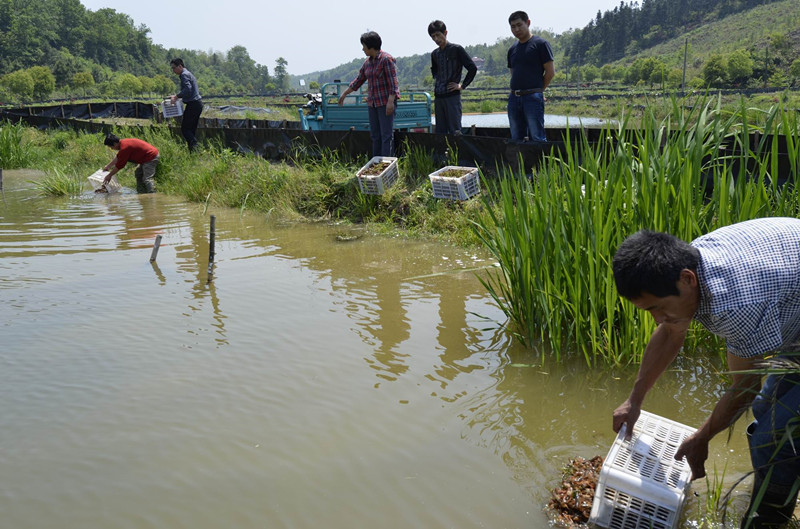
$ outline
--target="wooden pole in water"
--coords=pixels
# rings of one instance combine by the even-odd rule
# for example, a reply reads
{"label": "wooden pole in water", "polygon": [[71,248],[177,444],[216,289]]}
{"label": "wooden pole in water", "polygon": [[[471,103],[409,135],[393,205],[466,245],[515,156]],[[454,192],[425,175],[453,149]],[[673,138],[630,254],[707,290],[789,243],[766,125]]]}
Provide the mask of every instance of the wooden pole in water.
{"label": "wooden pole in water", "polygon": [[211,214],[210,219],[210,226],[209,249],[209,261],[208,268],[209,282],[211,279],[211,277],[215,254],[215,216]]}
{"label": "wooden pole in water", "polygon": [[150,261],[151,263],[156,261],[157,255],[160,245],[162,239],[162,235],[158,234],[156,237],[153,249],[151,254]]}

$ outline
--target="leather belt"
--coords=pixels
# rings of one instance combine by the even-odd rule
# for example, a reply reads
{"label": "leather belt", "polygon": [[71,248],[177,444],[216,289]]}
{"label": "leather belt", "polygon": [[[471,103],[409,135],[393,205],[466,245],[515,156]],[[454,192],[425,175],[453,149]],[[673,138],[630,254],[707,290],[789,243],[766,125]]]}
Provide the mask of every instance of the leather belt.
{"label": "leather belt", "polygon": [[518,96],[522,96],[531,94],[536,93],[540,93],[544,92],[542,88],[535,88],[533,89],[513,90],[511,91],[512,95]]}

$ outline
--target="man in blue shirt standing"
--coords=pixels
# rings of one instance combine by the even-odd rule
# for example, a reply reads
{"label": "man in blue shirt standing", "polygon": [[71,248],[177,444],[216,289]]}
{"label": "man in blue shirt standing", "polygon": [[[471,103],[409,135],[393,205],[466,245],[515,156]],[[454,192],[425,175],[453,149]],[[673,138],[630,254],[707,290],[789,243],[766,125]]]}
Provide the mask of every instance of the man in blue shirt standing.
{"label": "man in blue shirt standing", "polygon": [[[613,270],[618,292],[638,308],[650,312],[658,325],[645,349],[638,375],[629,398],[613,412],[613,429],[618,433],[624,424],[629,437],[639,416],[645,396],[682,348],[690,323],[694,318],[713,333],[725,339],[732,384],[720,399],[704,424],[677,449],[675,459],[687,458],[694,480],[704,476],[710,438],[732,425],[751,403],[754,420],[746,430],[755,477],[750,505],[742,521],[742,527],[761,528],[781,526],[790,520],[796,504],[800,480],[800,400],[800,365],[797,355],[800,350],[800,218],[761,218],[723,227],[696,239],[690,244],[665,233],[641,231],[624,240],[613,257]],[[764,355],[776,355],[786,369],[784,374],[770,374],[761,387]]]}
{"label": "man in blue shirt standing", "polygon": [[536,141],[546,142],[544,123],[544,91],[555,76],[553,53],[547,40],[532,35],[530,29],[531,22],[525,11],[516,11],[510,15],[509,22],[512,34],[519,41],[512,45],[508,52],[508,66],[511,72],[510,93],[507,107],[512,140],[522,141],[526,138]]}
{"label": "man in blue shirt standing", "polygon": [[175,58],[170,63],[171,68],[175,74],[180,77],[180,90],[178,94],[170,96],[173,106],[179,98],[184,102],[184,111],[181,124],[181,132],[187,142],[190,151],[194,151],[197,147],[198,141],[196,137],[196,132],[203,107],[202,99],[198,87],[196,77],[185,67],[182,58]]}
{"label": "man in blue shirt standing", "polygon": [[[435,133],[460,134],[462,113],[461,93],[473,80],[477,72],[477,67],[462,46],[447,41],[447,31],[445,23],[439,19],[429,23],[428,30],[429,35],[438,47],[431,54],[431,70],[434,81],[435,107]],[[463,81],[461,81],[462,69],[466,69],[467,73]]]}

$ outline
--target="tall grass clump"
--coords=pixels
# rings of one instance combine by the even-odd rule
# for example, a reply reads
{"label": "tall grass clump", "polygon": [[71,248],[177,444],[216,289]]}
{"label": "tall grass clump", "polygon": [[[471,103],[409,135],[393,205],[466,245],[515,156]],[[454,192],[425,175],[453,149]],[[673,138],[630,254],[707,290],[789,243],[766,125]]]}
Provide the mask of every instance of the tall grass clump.
{"label": "tall grass clump", "polygon": [[7,121],[0,123],[0,168],[8,169],[29,168],[33,160],[33,152],[29,144],[24,141],[24,127],[21,123],[13,124]]}
{"label": "tall grass clump", "polygon": [[[621,364],[638,361],[654,328],[653,320],[617,295],[611,268],[612,255],[623,239],[641,228],[669,232],[687,241],[722,225],[762,216],[798,216],[796,179],[797,149],[788,175],[779,175],[774,141],[750,145],[746,109],[724,115],[717,100],[703,99],[702,104],[688,108],[674,99],[672,115],[661,120],[646,112],[639,127],[629,127],[625,118],[612,130],[609,126],[594,145],[583,135],[576,145],[568,141],[561,156],[546,156],[530,181],[508,170],[487,200],[485,214],[476,222],[476,233],[500,264],[499,270],[484,277],[484,285],[509,319],[509,328],[527,345],[542,345],[541,354],[581,354],[590,366],[598,362]],[[786,131],[796,136],[796,117],[777,107],[768,113],[766,134]],[[709,336],[698,328],[689,338],[701,342]],[[796,150],[796,137],[786,141]]]}
{"label": "tall grass clump", "polygon": [[69,175],[61,171],[54,169],[39,180],[31,181],[42,195],[47,196],[76,196],[81,194],[83,190],[83,179],[77,175]]}

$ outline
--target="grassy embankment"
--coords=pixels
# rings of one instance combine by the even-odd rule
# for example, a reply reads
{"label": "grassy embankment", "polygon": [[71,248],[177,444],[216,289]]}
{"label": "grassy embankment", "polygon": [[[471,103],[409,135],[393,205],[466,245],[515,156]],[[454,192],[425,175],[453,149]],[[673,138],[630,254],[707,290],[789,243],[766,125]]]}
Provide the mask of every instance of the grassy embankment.
{"label": "grassy embankment", "polygon": [[[382,196],[360,194],[355,172],[367,161],[366,157],[349,160],[334,152],[312,153],[299,146],[289,163],[273,162],[251,155],[240,155],[212,143],[195,156],[189,156],[182,139],[175,136],[165,127],[153,126],[140,129],[118,128],[119,137],[136,136],[158,147],[161,159],[156,176],[158,192],[184,196],[192,201],[262,213],[270,217],[294,220],[323,220],[362,223],[374,231],[383,232],[400,229],[411,236],[433,236],[461,245],[477,244],[477,238],[469,226],[480,208],[479,200],[463,204],[434,199],[427,175],[437,169],[429,154],[414,148],[405,149],[400,164],[401,181]],[[22,167],[41,169],[47,174],[39,183],[42,193],[52,195],[76,195],[89,188],[85,177],[108,163],[114,153],[102,144],[102,135],[60,131],[47,133],[21,126],[4,125],[0,137],[0,156],[6,168]],[[117,175],[122,185],[135,188],[133,169],[127,167]]]}
{"label": "grassy embankment", "polygon": [[[480,199],[461,204],[434,199],[426,176],[436,169],[428,153],[410,149],[401,159],[401,182],[382,196],[361,195],[354,174],[364,160],[346,160],[331,152],[315,157],[298,149],[291,164],[271,162],[252,156],[241,156],[212,144],[196,157],[187,155],[183,142],[157,126],[140,132],[118,131],[121,136],[136,135],[160,147],[163,162],[157,175],[158,191],[185,196],[190,200],[256,212],[272,217],[364,223],[377,231],[441,237],[458,244],[482,243],[497,257],[501,271],[486,276],[485,286],[508,316],[509,329],[543,356],[582,355],[588,364],[622,364],[638,361],[654,325],[649,318],[618,298],[608,262],[624,236],[642,228],[668,231],[688,240],[722,225],[758,216],[799,216],[800,197],[794,185],[800,163],[797,114],[779,106],[767,111],[750,109],[743,100],[737,109],[726,108],[717,98],[691,103],[674,100],[671,114],[662,120],[650,109],[643,114],[640,127],[632,127],[627,116],[597,144],[570,145],[565,158],[545,158],[531,183],[510,171]],[[5,126],[3,136],[19,136],[0,146],[2,160],[17,159],[21,166],[42,168],[49,174],[40,185],[49,192],[75,193],[64,182],[85,188],[85,176],[108,162],[111,154],[98,136],[63,132],[43,133],[32,129]],[[791,166],[780,175],[777,146],[765,136],[752,148],[745,140],[751,131],[786,134],[786,152]],[[692,343],[719,352],[719,346],[699,329],[692,333]],[[120,178],[124,185],[133,186],[132,170],[125,170]],[[6,147],[24,150],[24,155],[5,154]],[[741,153],[733,153],[729,146],[739,146]],[[778,177],[790,180],[779,187]]]}

